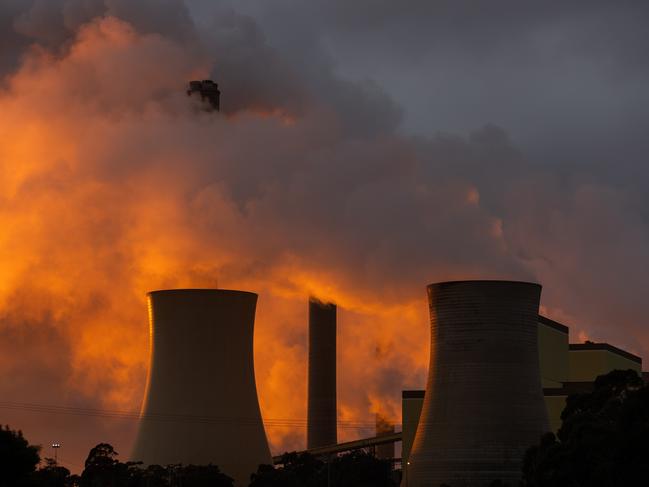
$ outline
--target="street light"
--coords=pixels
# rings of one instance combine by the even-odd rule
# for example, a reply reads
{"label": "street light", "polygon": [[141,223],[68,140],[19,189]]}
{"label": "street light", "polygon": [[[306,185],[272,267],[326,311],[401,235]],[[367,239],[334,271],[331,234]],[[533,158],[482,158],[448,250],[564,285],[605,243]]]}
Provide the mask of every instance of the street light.
{"label": "street light", "polygon": [[59,442],[55,442],[51,445],[54,451],[54,462],[58,467],[57,458],[57,452],[61,445]]}

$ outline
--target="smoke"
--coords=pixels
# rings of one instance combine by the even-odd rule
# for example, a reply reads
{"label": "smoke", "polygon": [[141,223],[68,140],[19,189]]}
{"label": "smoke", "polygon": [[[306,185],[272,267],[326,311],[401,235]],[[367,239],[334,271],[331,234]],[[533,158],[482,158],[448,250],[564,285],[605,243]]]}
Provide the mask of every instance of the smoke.
{"label": "smoke", "polygon": [[[145,379],[148,339],[145,293],[156,288],[217,286],[259,292],[255,342],[256,374],[265,419],[306,418],[306,301],[310,294],[339,303],[339,397],[342,440],[373,432],[375,412],[399,421],[401,389],[423,386],[426,375],[428,330],[424,285],[446,279],[497,278],[536,280],[544,284],[543,311],[595,339],[605,339],[642,354],[649,349],[642,323],[646,318],[642,301],[649,264],[649,237],[641,197],[579,168],[531,163],[503,129],[488,124],[466,135],[407,136],[402,133],[403,110],[379,84],[371,81],[349,82],[336,73],[336,61],[307,36],[301,48],[284,51],[274,46],[254,18],[225,7],[213,8],[199,25],[182,2],[73,1],[2,2],[0,14],[3,35],[0,144],[0,364],[5,377],[0,392],[6,400],[130,411],[139,409]],[[108,440],[127,455],[136,425],[128,420],[36,414],[3,409],[3,421],[22,428],[30,440],[46,444],[55,438],[64,444],[73,471],[91,445]],[[187,79],[215,77],[223,93],[223,113],[207,113],[183,93]],[[272,425],[267,428],[273,452],[304,447],[305,428]]]}

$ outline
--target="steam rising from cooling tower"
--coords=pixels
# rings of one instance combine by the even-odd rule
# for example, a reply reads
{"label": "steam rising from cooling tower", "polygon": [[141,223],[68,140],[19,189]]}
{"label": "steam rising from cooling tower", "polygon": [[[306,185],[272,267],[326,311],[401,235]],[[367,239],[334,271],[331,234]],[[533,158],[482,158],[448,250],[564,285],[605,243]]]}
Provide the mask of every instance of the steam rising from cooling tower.
{"label": "steam rising from cooling tower", "polygon": [[336,387],[336,305],[331,303],[323,303],[312,297],[309,301],[309,344],[308,367],[308,395],[307,448],[314,448],[322,446],[333,445],[337,443],[337,410]]}
{"label": "steam rising from cooling tower", "polygon": [[148,294],[152,343],[149,374],[139,433],[132,457],[147,464],[215,464],[225,473],[235,479],[235,485],[248,485],[250,474],[256,470],[259,464],[271,464],[271,458],[259,408],[254,374],[253,353],[253,333],[257,294],[240,291],[185,289],[152,292]]}
{"label": "steam rising from cooling tower", "polygon": [[515,484],[520,477],[522,458],[526,449],[539,440],[540,435],[549,430],[541,386],[537,342],[537,320],[541,286],[532,283],[497,281],[461,281],[428,285],[431,326],[431,344],[429,373],[424,403],[404,483],[411,487],[436,486],[443,484],[466,487],[482,486],[496,479]]}

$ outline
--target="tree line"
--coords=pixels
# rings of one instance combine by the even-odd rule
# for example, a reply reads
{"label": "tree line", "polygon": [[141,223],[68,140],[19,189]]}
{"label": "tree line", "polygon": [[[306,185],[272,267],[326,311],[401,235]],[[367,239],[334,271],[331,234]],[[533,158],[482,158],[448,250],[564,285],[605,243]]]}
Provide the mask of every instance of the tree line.
{"label": "tree line", "polygon": [[[561,416],[562,424],[557,434],[547,433],[541,437],[539,443],[530,447],[524,456],[521,480],[514,485],[497,480],[488,483],[488,487],[643,487],[649,485],[649,387],[634,370],[616,370],[601,376],[595,380],[592,391],[568,396]],[[441,487],[457,487],[445,485]]]}
{"label": "tree line", "polygon": [[[0,429],[0,487],[233,487],[233,479],[220,471],[217,465],[144,465],[140,462],[120,462],[118,454],[110,444],[101,443],[91,449],[85,462],[83,472],[78,476],[49,458],[41,459],[39,453],[40,447],[29,444],[21,432],[5,426]],[[260,465],[257,471],[251,475],[250,487],[397,487],[390,461],[379,459],[367,452],[357,451],[344,455],[334,456],[326,462],[306,453],[284,453],[283,466]]]}
{"label": "tree line", "polygon": [[[634,370],[617,370],[596,379],[592,392],[570,395],[562,415],[562,425],[557,434],[547,433],[525,453],[520,483],[515,487],[632,487],[649,485],[649,388]],[[139,462],[121,462],[112,446],[103,442],[89,452],[82,474],[75,475],[48,457],[41,462],[39,447],[29,444],[21,432],[0,426],[0,487],[233,487],[233,480],[213,465],[143,465]],[[344,455],[333,456],[325,461],[305,453],[285,453],[280,467],[262,464],[252,476],[248,487],[395,487],[399,484],[398,471],[393,471],[391,463],[364,451],[355,451]],[[492,487],[508,487],[496,479],[486,485]]]}

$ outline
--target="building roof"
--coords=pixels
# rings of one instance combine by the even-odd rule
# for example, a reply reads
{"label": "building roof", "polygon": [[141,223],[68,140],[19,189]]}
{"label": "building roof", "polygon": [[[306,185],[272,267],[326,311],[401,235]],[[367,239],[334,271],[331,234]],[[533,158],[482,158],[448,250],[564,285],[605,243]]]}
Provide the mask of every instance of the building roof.
{"label": "building roof", "polygon": [[570,329],[566,326],[560,323],[550,319],[539,314],[538,319],[539,323],[541,323],[545,325],[563,333],[568,334]]}
{"label": "building roof", "polygon": [[607,343],[603,343],[585,342],[587,343],[573,344],[569,344],[569,351],[607,351],[616,354],[634,362],[641,364],[643,359],[635,355],[611,345]]}

